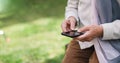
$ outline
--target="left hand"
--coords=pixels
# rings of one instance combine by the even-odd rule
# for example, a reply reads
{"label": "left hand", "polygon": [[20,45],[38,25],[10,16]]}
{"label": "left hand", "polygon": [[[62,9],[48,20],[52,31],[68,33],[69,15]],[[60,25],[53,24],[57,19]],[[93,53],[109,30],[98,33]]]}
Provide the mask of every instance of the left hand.
{"label": "left hand", "polygon": [[86,32],[84,34],[78,37],[74,38],[75,40],[79,40],[84,42],[85,41],[90,41],[97,37],[102,37],[103,33],[103,27],[99,25],[88,25],[90,26],[86,26],[84,27],[79,29],[78,32]]}

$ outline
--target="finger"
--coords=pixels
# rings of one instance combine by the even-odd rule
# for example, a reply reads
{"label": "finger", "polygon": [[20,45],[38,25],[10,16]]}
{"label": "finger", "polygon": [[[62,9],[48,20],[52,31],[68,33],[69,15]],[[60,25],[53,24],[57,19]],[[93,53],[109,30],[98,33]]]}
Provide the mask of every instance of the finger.
{"label": "finger", "polygon": [[70,26],[71,30],[74,30],[75,29],[76,21],[72,20],[70,22]]}
{"label": "finger", "polygon": [[89,37],[89,32],[87,32],[82,35],[76,38],[77,39],[81,41],[87,41]]}
{"label": "finger", "polygon": [[67,32],[70,31],[71,31],[70,25],[71,27],[70,19],[69,21],[68,19],[66,28]]}
{"label": "finger", "polygon": [[66,28],[67,32],[72,30],[68,27]]}
{"label": "finger", "polygon": [[67,28],[66,30],[67,26],[67,23],[65,22],[63,22],[61,26],[63,32],[67,32]]}
{"label": "finger", "polygon": [[86,27],[83,27],[79,29],[78,28],[78,32],[84,32],[89,31],[89,27],[88,26],[84,26]]}
{"label": "finger", "polygon": [[81,39],[85,39],[90,37],[90,31],[88,31],[84,33],[84,34],[78,37]]}
{"label": "finger", "polygon": [[80,38],[82,37],[78,37],[74,38],[74,39],[84,42],[85,40],[85,38],[84,37]]}
{"label": "finger", "polygon": [[84,40],[80,39],[77,37],[75,38],[74,39],[74,40],[78,40],[79,41],[84,42]]}

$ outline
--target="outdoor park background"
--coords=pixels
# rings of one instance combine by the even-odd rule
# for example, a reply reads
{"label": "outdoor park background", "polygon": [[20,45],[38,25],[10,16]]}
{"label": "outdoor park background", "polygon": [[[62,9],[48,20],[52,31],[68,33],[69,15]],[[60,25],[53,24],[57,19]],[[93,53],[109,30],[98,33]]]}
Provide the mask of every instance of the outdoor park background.
{"label": "outdoor park background", "polygon": [[61,63],[61,61],[64,55],[65,51],[65,44],[67,44],[70,40],[71,39],[63,36],[61,36],[61,23],[64,19],[64,12],[67,0],[0,0],[0,30],[3,30],[5,33],[5,38],[4,35],[0,35],[0,63]]}

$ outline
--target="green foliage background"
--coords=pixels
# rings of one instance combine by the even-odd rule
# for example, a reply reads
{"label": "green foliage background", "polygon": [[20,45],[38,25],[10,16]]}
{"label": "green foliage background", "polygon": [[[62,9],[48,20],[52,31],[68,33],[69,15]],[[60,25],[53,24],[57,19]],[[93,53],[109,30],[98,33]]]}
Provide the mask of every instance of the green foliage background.
{"label": "green foliage background", "polygon": [[7,39],[10,39],[9,42],[6,41],[4,36],[2,35],[0,35],[0,63],[61,63],[61,61],[64,55],[65,51],[65,44],[67,44],[70,40],[69,38],[61,36],[61,29],[60,27],[61,23],[64,19],[64,11],[66,4],[66,0],[0,0],[0,2],[3,1],[8,1],[8,2],[4,10],[0,12],[0,29],[4,31]]}

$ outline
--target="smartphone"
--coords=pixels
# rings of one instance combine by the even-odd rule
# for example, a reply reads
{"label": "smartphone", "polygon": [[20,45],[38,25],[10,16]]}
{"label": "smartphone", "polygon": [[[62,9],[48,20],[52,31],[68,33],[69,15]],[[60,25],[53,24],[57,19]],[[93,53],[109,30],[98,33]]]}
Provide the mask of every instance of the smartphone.
{"label": "smartphone", "polygon": [[77,32],[77,30],[71,30],[73,31],[66,32],[62,32],[61,34],[68,37],[73,38],[77,37],[84,34],[83,32]]}

